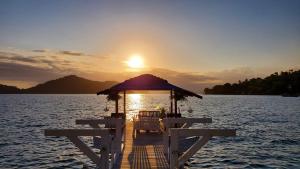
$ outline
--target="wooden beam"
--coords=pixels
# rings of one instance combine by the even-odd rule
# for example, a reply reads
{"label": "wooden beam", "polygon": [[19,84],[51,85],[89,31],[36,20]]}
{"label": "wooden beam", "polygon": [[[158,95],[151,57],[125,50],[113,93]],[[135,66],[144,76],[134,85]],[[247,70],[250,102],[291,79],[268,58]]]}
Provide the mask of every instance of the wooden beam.
{"label": "wooden beam", "polygon": [[178,148],[178,140],[179,142],[178,130],[172,130],[170,138],[171,141],[172,139],[170,146],[169,154],[170,168],[173,169],[177,169],[179,166],[178,159],[179,155]]}
{"label": "wooden beam", "polygon": [[99,119],[89,120],[79,119],[75,121],[76,124],[80,124],[84,125],[88,124],[89,125],[93,128],[100,128],[99,124],[105,124],[105,123],[104,119]]}
{"label": "wooden beam", "polygon": [[236,136],[236,129],[180,129],[172,128],[171,127],[170,132],[177,130],[178,135],[183,137],[198,136],[208,136],[206,135],[213,136],[223,136],[227,137],[232,136]]}
{"label": "wooden beam", "polygon": [[[79,148],[81,152],[82,152],[86,155],[99,167],[107,169],[109,168],[109,157],[110,147],[111,141],[109,133],[109,129],[46,129],[45,132],[45,136],[66,136],[75,146]],[[91,148],[86,145],[78,136],[101,136],[103,139],[103,144],[100,154],[101,152],[101,158],[94,152],[93,152]]]}
{"label": "wooden beam", "polygon": [[[171,142],[170,149],[170,157],[170,167],[173,168],[178,168],[182,165],[191,157],[202,147],[214,136],[236,136],[236,130],[234,129],[194,129],[170,128],[170,138]],[[202,138],[200,139],[187,150],[183,155],[179,157],[179,153],[178,144],[179,138],[184,137],[190,137],[192,136],[202,136]]]}
{"label": "wooden beam", "polygon": [[194,144],[185,152],[184,153],[184,154],[179,157],[178,162],[179,160],[179,165],[182,165],[190,158],[201,148],[211,139],[211,136],[204,136],[201,138]]}
{"label": "wooden beam", "polygon": [[175,110],[175,114],[177,114],[177,100],[174,96],[174,102]]}
{"label": "wooden beam", "polygon": [[118,97],[117,100],[115,102],[115,113],[118,114]]}
{"label": "wooden beam", "polygon": [[173,92],[174,91],[170,90],[170,113],[173,114]]}
{"label": "wooden beam", "polygon": [[192,124],[195,123],[212,123],[212,118],[167,118],[163,119],[164,126],[165,124],[166,126],[167,127],[172,126],[174,124],[180,124],[189,123],[187,124],[192,123]]}
{"label": "wooden beam", "polygon": [[104,136],[109,134],[109,129],[46,129],[44,132],[45,136]]}
{"label": "wooden beam", "polygon": [[161,121],[163,121],[164,126],[166,129],[163,133],[163,142],[165,147],[164,152],[166,155],[168,152],[168,150],[170,138],[169,128],[175,127],[174,126],[174,124],[184,124],[184,125],[180,127],[185,128],[187,128],[193,125],[193,123],[212,123],[212,119],[210,118],[165,118]]}
{"label": "wooden beam", "polygon": [[[100,162],[102,164],[98,167],[101,168],[107,169],[111,168],[109,166],[109,153],[111,152],[110,147],[110,146],[112,142],[112,141],[109,136],[105,136],[107,137],[103,137],[103,143],[102,141],[103,145],[101,151],[100,149],[101,158]],[[115,161],[112,161],[112,165],[113,163]],[[114,153],[111,154],[114,155]]]}
{"label": "wooden beam", "polygon": [[124,115],[126,115],[126,91],[125,89],[123,95],[124,99],[123,97],[123,103]]}
{"label": "wooden beam", "polygon": [[80,139],[76,136],[67,136],[72,143],[78,148],[79,148],[81,152],[82,152],[89,158],[99,167],[101,166],[101,160],[99,156],[94,152]]}
{"label": "wooden beam", "polygon": [[110,118],[110,117],[106,119],[78,119],[75,121],[77,125],[78,124],[87,124],[91,123],[104,124],[109,123],[107,122],[112,123],[122,122],[124,121],[123,119],[115,118]]}
{"label": "wooden beam", "polygon": [[94,126],[98,126],[99,128],[99,124],[109,124],[115,126],[116,130],[116,133],[114,134],[113,141],[113,147],[112,145],[113,150],[117,153],[121,153],[122,149],[121,144],[122,144],[123,128],[125,126],[124,119],[116,118],[109,118],[105,119],[80,119],[76,120],[76,124],[88,124],[92,127]]}

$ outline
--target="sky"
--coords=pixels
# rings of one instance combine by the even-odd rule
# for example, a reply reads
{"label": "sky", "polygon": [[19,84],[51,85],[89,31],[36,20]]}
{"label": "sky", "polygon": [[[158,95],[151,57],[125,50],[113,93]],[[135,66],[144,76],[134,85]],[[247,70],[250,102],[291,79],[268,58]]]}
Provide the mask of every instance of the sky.
{"label": "sky", "polygon": [[[24,88],[32,86],[42,82],[70,74],[74,74],[94,80],[115,80],[120,81],[137,74],[146,73],[152,73],[164,77],[181,85],[193,88],[228,82],[232,82],[258,76],[263,77],[274,72],[300,68],[300,0],[190,0],[184,1],[180,0],[164,1],[159,0],[143,1],[92,1],[62,0],[58,1],[44,0],[28,0],[24,1],[10,0],[2,0],[0,6],[0,84],[12,85]],[[129,68],[127,63],[133,55],[139,55],[143,61],[143,68],[135,69]]]}

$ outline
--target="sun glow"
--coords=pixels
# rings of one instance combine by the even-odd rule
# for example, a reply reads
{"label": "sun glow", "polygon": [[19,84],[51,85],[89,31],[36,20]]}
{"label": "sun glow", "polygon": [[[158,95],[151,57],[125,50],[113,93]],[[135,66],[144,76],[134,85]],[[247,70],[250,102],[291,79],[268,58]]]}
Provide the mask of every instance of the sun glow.
{"label": "sun glow", "polygon": [[129,94],[129,96],[131,100],[136,102],[140,102],[140,99],[141,95],[139,94]]}
{"label": "sun glow", "polygon": [[139,55],[134,55],[132,56],[131,56],[129,60],[126,62],[128,67],[133,69],[137,69],[144,68],[144,63],[142,57]]}

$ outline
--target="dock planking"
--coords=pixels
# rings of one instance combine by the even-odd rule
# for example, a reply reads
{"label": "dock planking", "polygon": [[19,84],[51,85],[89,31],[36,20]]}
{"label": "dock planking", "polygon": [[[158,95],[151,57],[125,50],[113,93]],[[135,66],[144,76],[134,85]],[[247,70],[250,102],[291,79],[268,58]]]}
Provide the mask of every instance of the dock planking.
{"label": "dock planking", "polygon": [[168,169],[169,165],[167,160],[164,154],[163,148],[163,139],[162,134],[158,133],[146,133],[140,132],[142,133],[137,134],[134,139],[132,135],[133,131],[133,125],[131,121],[126,122],[125,137],[124,149],[122,154],[118,160],[114,168],[117,169],[121,168],[124,169],[128,168],[133,169],[141,169],[145,168],[150,169]]}

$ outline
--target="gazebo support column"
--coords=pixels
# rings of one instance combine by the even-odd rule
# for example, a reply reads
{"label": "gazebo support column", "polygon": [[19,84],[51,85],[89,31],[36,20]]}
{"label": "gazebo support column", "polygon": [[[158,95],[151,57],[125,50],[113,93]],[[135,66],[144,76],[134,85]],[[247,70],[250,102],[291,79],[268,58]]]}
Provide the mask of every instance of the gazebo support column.
{"label": "gazebo support column", "polygon": [[118,98],[115,102],[115,113],[118,114]]}
{"label": "gazebo support column", "polygon": [[170,90],[170,114],[173,114],[173,92],[174,91]]}
{"label": "gazebo support column", "polygon": [[175,111],[176,116],[177,114],[177,100],[174,96],[174,101]]}
{"label": "gazebo support column", "polygon": [[126,92],[124,89],[123,96],[123,108],[124,116],[126,116]]}

